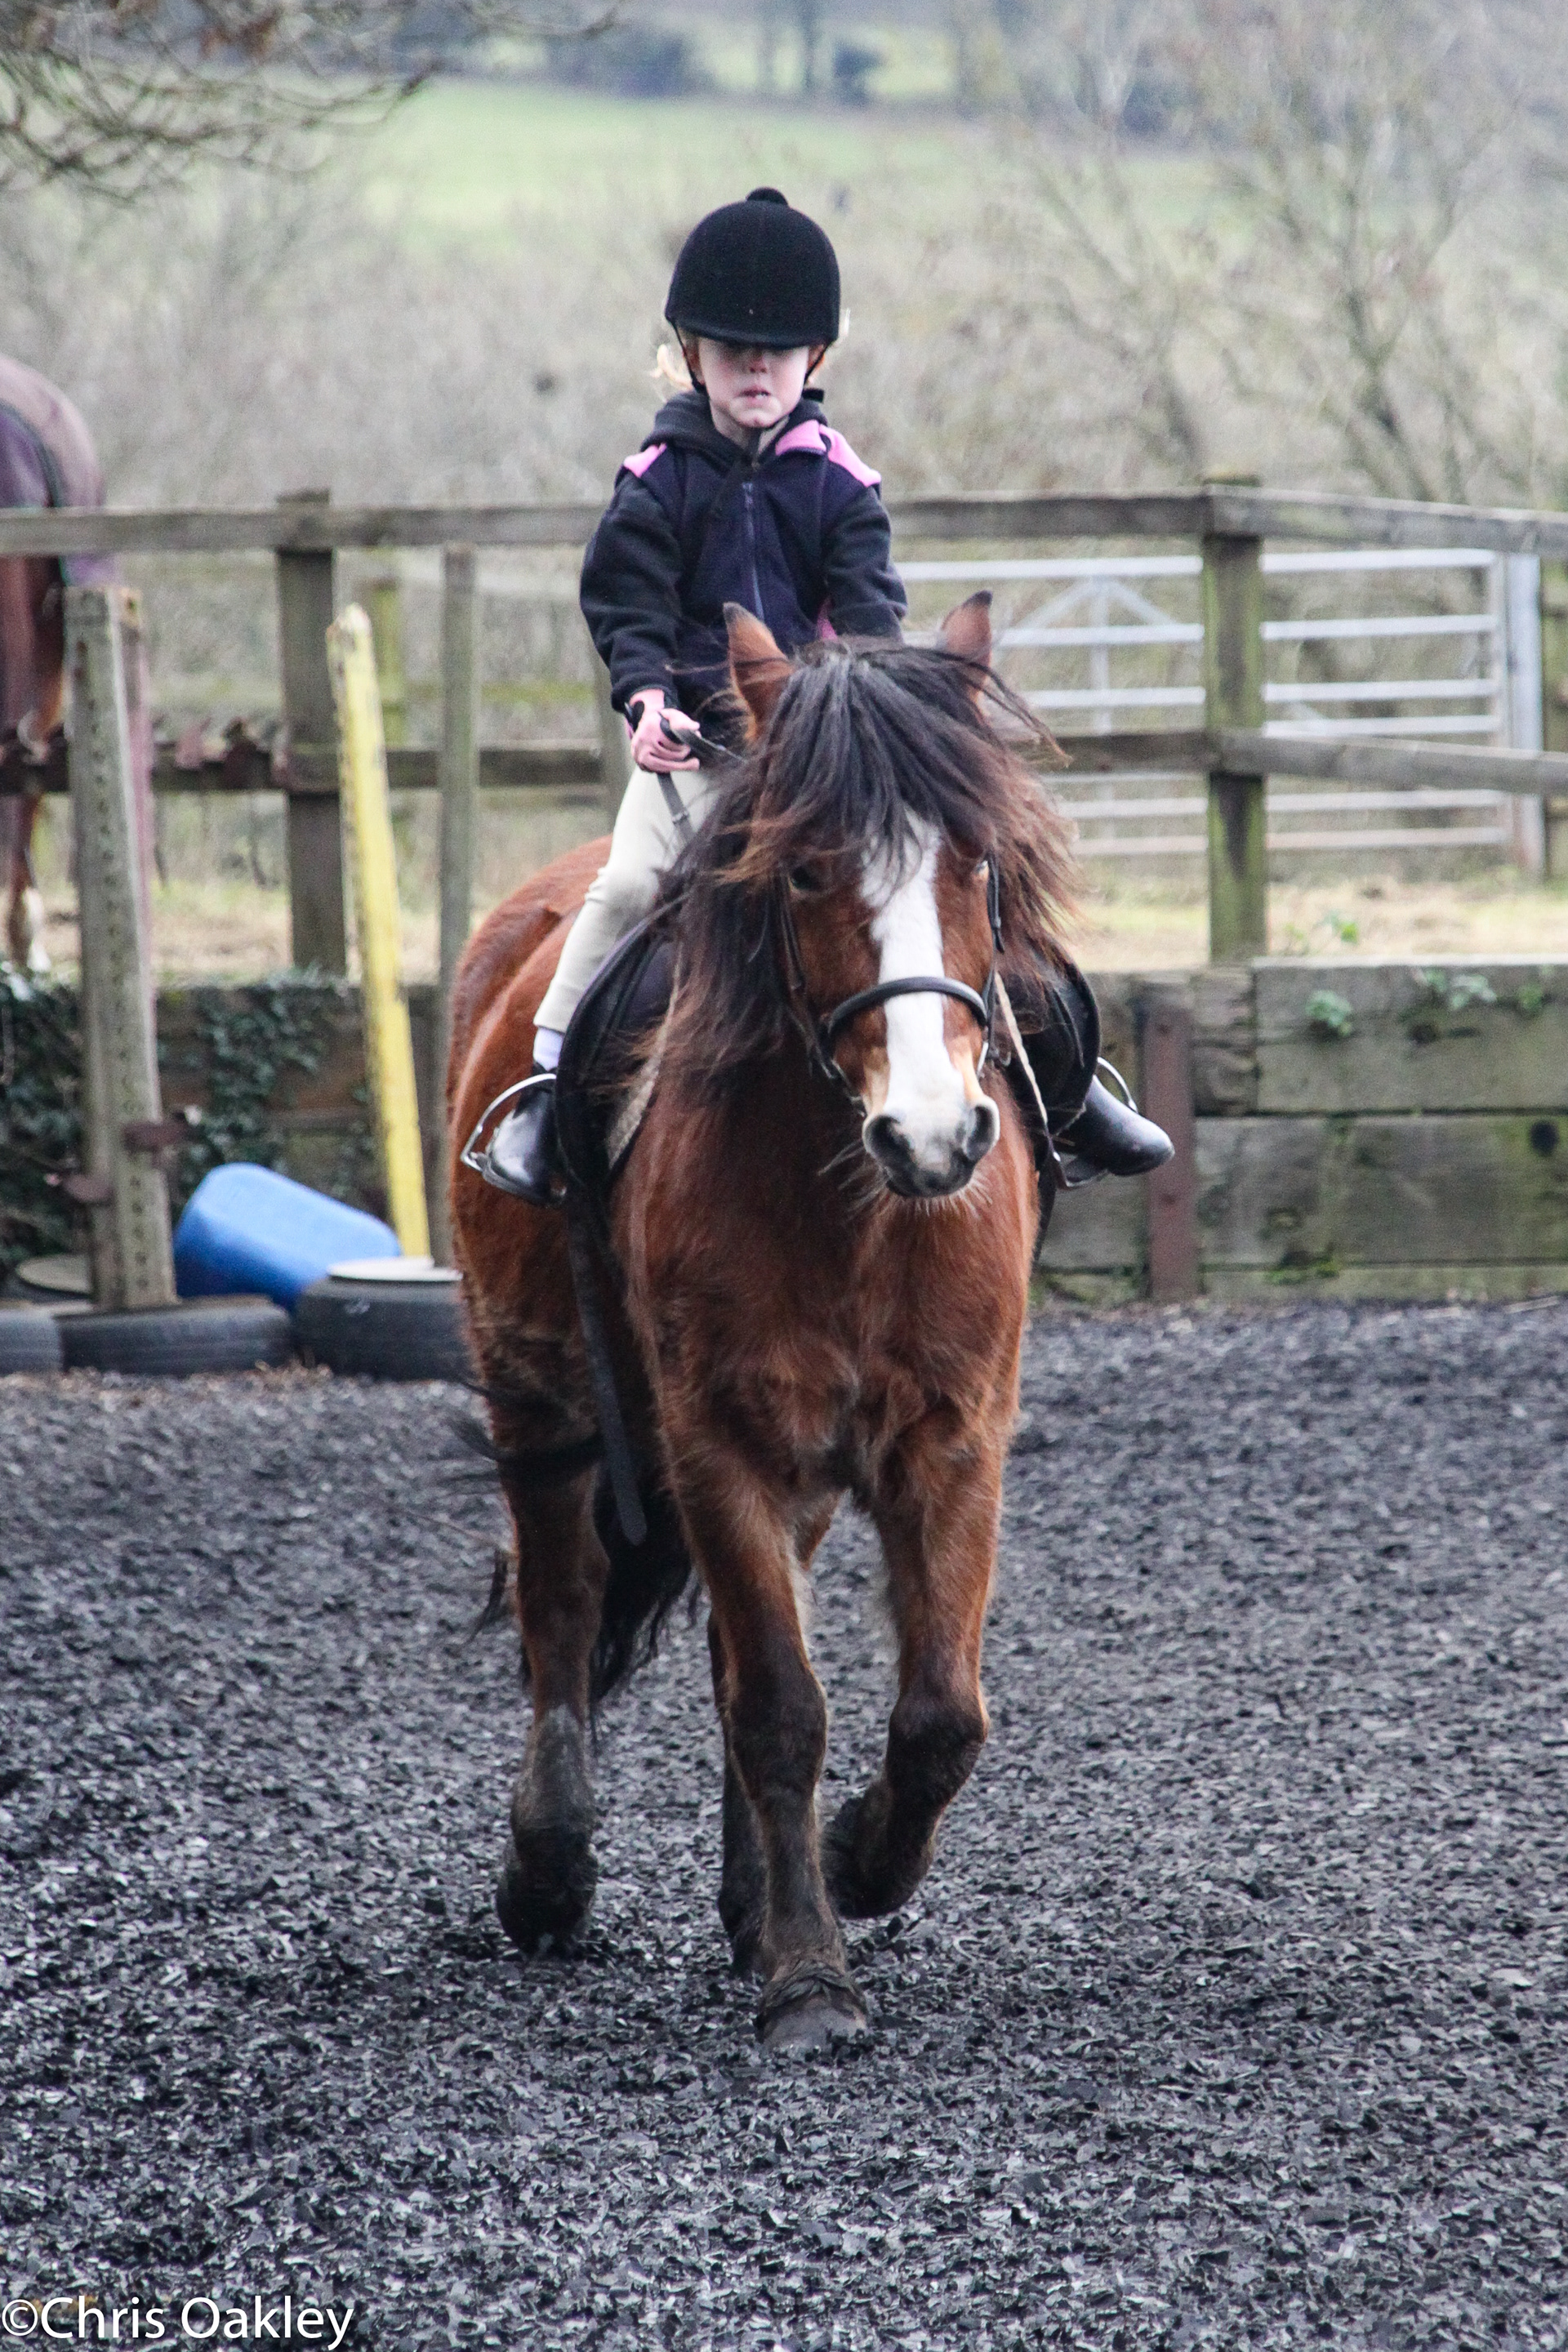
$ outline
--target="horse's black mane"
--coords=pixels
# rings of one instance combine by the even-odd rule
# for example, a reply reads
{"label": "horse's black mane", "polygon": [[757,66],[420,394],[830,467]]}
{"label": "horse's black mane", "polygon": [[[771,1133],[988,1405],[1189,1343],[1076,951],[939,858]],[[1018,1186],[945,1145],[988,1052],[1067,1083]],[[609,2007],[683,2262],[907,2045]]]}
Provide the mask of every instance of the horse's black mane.
{"label": "horse's black mane", "polygon": [[1039,737],[1027,709],[984,667],[954,653],[869,640],[831,640],[799,655],[763,738],[724,781],[712,814],[667,879],[663,906],[679,940],[680,992],[664,1055],[667,1073],[680,1068],[716,1084],[777,1050],[787,1028],[773,927],[779,897],[796,868],[824,870],[877,850],[896,858],[908,852],[916,824],[930,825],[967,856],[994,859],[999,873],[1008,963],[1063,962],[1062,937],[1074,908],[1074,864],[1066,825],[1054,800],[993,726],[985,706],[1006,710]]}

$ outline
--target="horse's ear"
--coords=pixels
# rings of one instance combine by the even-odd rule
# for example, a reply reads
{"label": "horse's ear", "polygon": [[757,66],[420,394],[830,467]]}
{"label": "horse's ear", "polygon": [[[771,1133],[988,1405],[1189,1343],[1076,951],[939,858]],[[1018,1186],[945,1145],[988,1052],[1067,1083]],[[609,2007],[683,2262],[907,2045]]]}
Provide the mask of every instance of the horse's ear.
{"label": "horse's ear", "polygon": [[983,588],[951,611],[942,622],[938,635],[942,649],[982,669],[990,669],[993,644],[990,613],[993,592]]}
{"label": "horse's ear", "polygon": [[765,624],[742,606],[731,603],[725,605],[731,672],[734,688],[748,709],[753,739],[765,730],[789,676],[792,666]]}

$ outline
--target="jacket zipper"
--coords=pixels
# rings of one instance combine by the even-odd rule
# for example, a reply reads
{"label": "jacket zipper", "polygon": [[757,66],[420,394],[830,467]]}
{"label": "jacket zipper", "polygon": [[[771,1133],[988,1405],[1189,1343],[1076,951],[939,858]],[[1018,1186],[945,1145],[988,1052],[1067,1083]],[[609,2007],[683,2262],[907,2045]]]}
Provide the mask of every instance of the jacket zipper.
{"label": "jacket zipper", "polygon": [[749,477],[743,483],[744,513],[755,616],[766,625],[760,583],[753,495],[754,482]]}

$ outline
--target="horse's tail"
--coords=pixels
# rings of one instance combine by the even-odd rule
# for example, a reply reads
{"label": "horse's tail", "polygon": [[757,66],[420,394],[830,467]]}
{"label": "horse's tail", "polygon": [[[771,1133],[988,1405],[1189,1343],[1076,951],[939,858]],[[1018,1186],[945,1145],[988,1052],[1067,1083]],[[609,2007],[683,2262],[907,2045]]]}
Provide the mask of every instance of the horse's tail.
{"label": "horse's tail", "polygon": [[668,1615],[692,1585],[693,1567],[674,1505],[660,1486],[642,1491],[647,1535],[640,1545],[631,1546],[622,1530],[607,1475],[601,1467],[594,1496],[595,1526],[610,1564],[599,1628],[591,1663],[591,1698],[595,1708],[637,1668],[653,1658]]}

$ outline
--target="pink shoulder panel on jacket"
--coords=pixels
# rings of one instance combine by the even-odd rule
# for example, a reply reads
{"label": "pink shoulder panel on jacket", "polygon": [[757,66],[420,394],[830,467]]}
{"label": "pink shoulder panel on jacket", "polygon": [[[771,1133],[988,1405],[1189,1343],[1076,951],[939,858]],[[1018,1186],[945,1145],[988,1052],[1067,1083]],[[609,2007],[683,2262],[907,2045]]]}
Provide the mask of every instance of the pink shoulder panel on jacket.
{"label": "pink shoulder panel on jacket", "polygon": [[863,486],[873,487],[880,484],[881,476],[863,463],[842,435],[816,420],[807,420],[785,434],[774,446],[775,457],[798,451],[825,455],[830,462],[838,465]]}
{"label": "pink shoulder panel on jacket", "polygon": [[630,472],[638,478],[642,478],[664,452],[668,445],[655,444],[626,457],[623,462],[623,470]]}

